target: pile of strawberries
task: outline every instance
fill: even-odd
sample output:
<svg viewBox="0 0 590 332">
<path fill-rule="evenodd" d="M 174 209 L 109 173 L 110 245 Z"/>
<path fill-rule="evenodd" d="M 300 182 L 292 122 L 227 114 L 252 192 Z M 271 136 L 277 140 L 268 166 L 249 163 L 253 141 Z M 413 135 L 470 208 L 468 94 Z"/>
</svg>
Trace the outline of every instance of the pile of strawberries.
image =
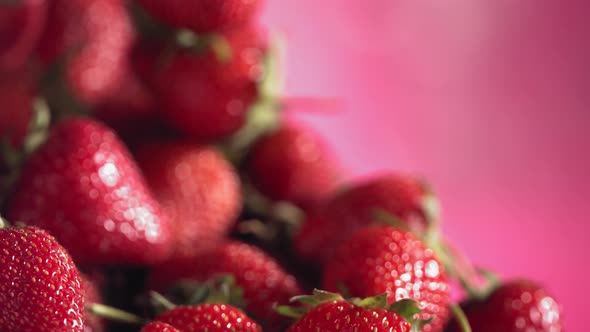
<svg viewBox="0 0 590 332">
<path fill-rule="evenodd" d="M 0 332 L 209 331 L 401 331 L 562 332 L 560 305 L 538 283 L 526 279 L 500 282 L 492 272 L 474 266 L 444 238 L 440 231 L 437 197 L 430 186 L 419 177 L 393 172 L 364 179 L 344 180 L 339 163 L 321 137 L 304 125 L 281 120 L 286 99 L 281 98 L 280 44 L 256 22 L 260 0 L 13 0 L 0 2 L 0 207 Z M 450 295 L 459 292 L 465 300 L 456 305 Z"/>
</svg>

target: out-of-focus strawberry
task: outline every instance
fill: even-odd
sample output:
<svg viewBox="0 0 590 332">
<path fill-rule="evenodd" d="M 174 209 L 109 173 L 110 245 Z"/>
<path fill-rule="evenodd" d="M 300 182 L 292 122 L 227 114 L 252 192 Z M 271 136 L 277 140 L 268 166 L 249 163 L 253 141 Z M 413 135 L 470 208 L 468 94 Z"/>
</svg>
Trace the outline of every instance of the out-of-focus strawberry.
<svg viewBox="0 0 590 332">
<path fill-rule="evenodd" d="M 484 299 L 470 301 L 462 305 L 464 311 L 473 331 L 480 332 L 495 332 L 499 331 L 514 332 L 524 331 L 547 332 L 563 332 L 560 304 L 543 287 L 536 283 L 528 280 L 518 280 L 505 283 L 496 288 L 489 296 Z M 450 332 L 460 331 L 453 321 L 447 329 Z"/>
<path fill-rule="evenodd" d="M 63 75 L 72 95 L 81 101 L 90 104 L 96 104 L 104 98 L 114 93 L 124 79 L 123 75 L 128 65 L 126 59 L 134 37 L 132 25 L 123 0 L 56 0 L 52 2 L 47 28 L 40 42 L 38 53 L 43 62 L 50 64 L 60 60 L 63 66 Z"/>
<path fill-rule="evenodd" d="M 227 61 L 220 59 L 212 49 L 206 49 L 199 52 L 189 49 L 179 49 L 167 55 L 165 47 L 154 59 L 153 74 L 148 80 L 158 104 L 160 112 L 170 125 L 186 135 L 204 141 L 218 140 L 230 136 L 243 126 L 248 110 L 258 97 L 257 84 L 262 75 L 261 60 L 263 53 L 262 44 L 256 32 L 248 30 L 229 33 L 224 36 L 231 49 L 231 58 Z"/>
<path fill-rule="evenodd" d="M 0 3 L 0 72 L 18 70 L 31 58 L 31 54 L 35 48 L 43 31 L 47 15 L 48 7 L 48 0 L 17 0 Z"/>
<path fill-rule="evenodd" d="M 149 144 L 138 149 L 136 156 L 138 163 L 142 169 L 146 179 L 156 197 L 173 223 L 174 235 L 174 249 L 173 258 L 189 257 L 197 254 L 201 243 L 218 242 L 228 234 L 238 215 L 242 204 L 239 178 L 230 163 L 218 152 L 214 148 L 186 142 L 162 142 Z"/>
<path fill-rule="evenodd" d="M 13 72 L 9 75 L 0 75 L 0 139 L 6 139 L 6 141 L 16 147 L 20 146 L 23 142 L 27 134 L 28 128 L 32 118 L 33 110 L 33 102 L 36 92 L 36 87 L 31 76 L 28 73 L 20 72 Z"/>
<path fill-rule="evenodd" d="M 257 189 L 270 198 L 279 201 L 289 201 L 304 207 L 311 207 L 315 206 L 324 199 L 333 191 L 337 183 L 339 170 L 333 157 L 325 144 L 317 134 L 309 129 L 301 126 L 286 125 L 258 141 L 254 146 L 249 156 L 248 173 Z"/>
<path fill-rule="evenodd" d="M 142 6 L 152 15 L 158 19 L 175 27 L 182 28 L 189 28 L 198 33 L 209 32 L 213 32 L 225 29 L 239 27 L 251 21 L 256 13 L 261 4 L 262 0 L 171 0 L 167 1 L 155 0 L 139 0 Z"/>
<path fill-rule="evenodd" d="M 427 247 L 410 232 L 388 226 L 366 228 L 359 231 L 338 247 L 336 253 L 330 259 L 324 269 L 323 287 L 330 291 L 338 291 L 341 287 L 350 292 L 350 296 L 361 297 L 375 296 L 386 292 L 389 304 L 404 299 L 415 300 L 422 311 L 420 319 L 434 319 L 422 328 L 422 332 L 441 332 L 449 317 L 449 296 L 450 289 L 445 271 L 442 265 L 434 255 L 433 250 Z"/>
<path fill-rule="evenodd" d="M 242 289 L 247 311 L 253 314 L 256 319 L 264 323 L 266 328 L 273 330 L 284 323 L 284 318 L 279 316 L 273 309 L 273 305 L 287 303 L 290 298 L 302 292 L 295 278 L 280 267 L 275 260 L 256 247 L 244 243 L 234 242 L 225 242 L 211 248 L 200 255 L 190 259 L 171 261 L 156 267 L 152 272 L 149 284 L 152 288 L 161 290 L 171 287 L 180 281 L 189 280 L 202 282 L 223 274 L 232 275 L 235 279 L 236 285 Z"/>
<path fill-rule="evenodd" d="M 419 234 L 423 234 L 436 217 L 436 201 L 426 185 L 416 178 L 403 174 L 391 173 L 376 177 L 365 182 L 354 184 L 336 194 L 316 211 L 309 216 L 294 239 L 294 245 L 297 252 L 300 256 L 309 261 L 319 263 L 327 261 L 337 245 L 358 230 L 376 221 L 376 212 L 381 211 L 387 213 L 399 221 L 407 225 L 413 231 Z"/>
<path fill-rule="evenodd" d="M 77 262 L 83 266 L 98 264 L 131 264 L 140 265 L 157 263 L 167 258 L 171 249 L 171 231 L 169 221 L 152 195 L 138 168 L 126 149 L 111 130 L 96 121 L 80 118 L 73 118 L 62 122 L 54 127 L 46 143 L 33 154 L 25 166 L 8 204 L 8 218 L 32 225 L 43 227 L 56 237 L 70 252 Z"/>
</svg>

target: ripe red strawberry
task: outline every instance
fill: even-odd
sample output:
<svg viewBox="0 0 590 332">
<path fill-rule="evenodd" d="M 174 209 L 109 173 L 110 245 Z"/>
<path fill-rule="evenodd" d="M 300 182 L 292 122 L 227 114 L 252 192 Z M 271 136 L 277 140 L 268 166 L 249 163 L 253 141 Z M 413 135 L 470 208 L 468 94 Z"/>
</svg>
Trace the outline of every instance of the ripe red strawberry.
<svg viewBox="0 0 590 332">
<path fill-rule="evenodd" d="M 21 72 L 14 72 L 9 75 L 4 76 L 0 75 L 0 100 L 2 103 L 0 110 L 0 139 L 8 139 L 8 142 L 16 146 L 23 144 L 24 139 L 27 134 L 29 125 L 32 117 L 33 103 L 36 88 L 31 77 L 27 73 Z"/>
<path fill-rule="evenodd" d="M 462 305 L 473 331 L 482 332 L 495 332 L 499 331 L 512 332 L 524 331 L 547 332 L 559 332 L 563 330 L 561 318 L 561 308 L 557 301 L 541 286 L 532 281 L 524 280 L 519 280 L 506 283 L 497 288 L 484 300 L 474 300 Z M 448 328 L 448 332 L 460 331 L 454 323 Z"/>
<path fill-rule="evenodd" d="M 175 27 L 184 28 L 189 28 L 198 33 L 207 32 L 215 32 L 223 29 L 239 27 L 251 21 L 262 1 L 260 0 L 172 0 L 168 1 L 152 0 L 141 0 L 139 1 L 148 12 L 158 19 Z"/>
<path fill-rule="evenodd" d="M 3 332 L 21 332 L 25 331 L 36 332 L 54 331 L 59 332 L 84 332 L 83 321 L 84 299 L 78 272 L 71 258 L 64 248 L 51 236 L 44 231 L 34 227 L 0 229 L 0 327 Z"/>
<path fill-rule="evenodd" d="M 388 306 L 385 295 L 364 299 L 345 300 L 338 294 L 315 290 L 313 296 L 301 296 L 293 299 L 299 299 L 308 306 L 309 310 L 301 315 L 300 310 L 288 311 L 294 313 L 298 320 L 288 328 L 286 332 L 313 332 L 317 331 L 328 332 L 353 331 L 390 332 L 407 332 L 414 331 L 409 321 L 395 310 L 404 311 L 411 321 L 418 324 L 412 317 L 414 312 L 420 312 L 415 309 L 415 304 L 398 302 Z M 282 311 L 283 307 L 278 310 Z"/>
<path fill-rule="evenodd" d="M 302 126 L 288 125 L 259 140 L 252 149 L 249 158 L 248 173 L 257 189 L 273 200 L 283 200 L 293 202 L 304 207 L 313 207 L 328 196 L 334 189 L 337 184 L 338 176 L 338 168 L 332 156 L 320 136 L 311 130 Z"/>
<path fill-rule="evenodd" d="M 231 164 L 214 148 L 186 142 L 164 142 L 144 145 L 137 151 L 136 156 L 138 163 L 142 169 L 146 179 L 156 197 L 173 223 L 174 252 L 173 258 L 191 257 L 198 254 L 199 246 L 194 244 L 212 241 L 219 241 L 228 234 L 240 211 L 241 205 L 241 195 L 239 179 Z"/>
<path fill-rule="evenodd" d="M 171 233 L 169 221 L 153 197 L 133 160 L 126 149 L 111 130 L 96 121 L 82 118 L 74 118 L 59 123 L 52 131 L 46 143 L 34 153 L 25 166 L 8 206 L 8 216 L 12 219 L 47 229 L 67 248 L 78 263 L 82 265 L 105 264 L 154 264 L 168 257 L 171 247 Z"/>
<path fill-rule="evenodd" d="M 336 246 L 347 238 L 357 230 L 375 222 L 375 211 L 381 210 L 408 224 L 411 230 L 419 234 L 423 233 L 434 217 L 433 207 L 434 197 L 423 183 L 417 179 L 407 175 L 392 173 L 379 176 L 365 182 L 355 184 L 338 193 L 308 217 L 294 239 L 294 246 L 298 255 L 309 261 L 320 263 L 326 262 L 332 254 Z"/>
<path fill-rule="evenodd" d="M 188 260 L 179 260 L 166 263 L 155 268 L 152 273 L 150 283 L 154 289 L 164 289 L 172 286 L 180 280 L 192 280 L 202 282 L 206 281 L 217 275 L 229 274 L 234 276 L 238 287 L 242 288 L 247 311 L 260 321 L 273 328 L 285 321 L 273 309 L 274 303 L 286 303 L 292 297 L 302 292 L 294 277 L 285 271 L 270 257 L 256 247 L 244 243 L 234 242 L 226 242 L 216 246 L 198 256 Z"/>
<path fill-rule="evenodd" d="M 181 331 L 168 324 L 160 322 L 155 321 L 150 323 L 143 327 L 141 331 L 139 332 L 181 332 Z"/>
<path fill-rule="evenodd" d="M 192 331 L 225 332 L 227 331 L 244 332 L 262 332 L 261 328 L 258 324 L 239 309 L 230 305 L 222 304 L 203 304 L 194 306 L 183 306 L 177 307 L 157 317 L 154 321 L 168 324 L 176 329 L 171 331 L 187 332 Z M 161 332 L 165 330 L 166 325 L 158 327 L 161 329 L 151 329 L 156 327 L 151 327 L 147 331 Z M 143 332 L 147 332 L 144 327 Z"/>
<path fill-rule="evenodd" d="M 79 100 L 87 103 L 94 104 L 116 91 L 123 78 L 123 74 L 127 65 L 126 59 L 134 37 L 131 21 L 126 10 L 124 0 L 57 0 L 52 2 L 49 19 L 49 23 L 41 40 L 38 52 L 41 59 L 46 63 L 53 63 L 61 58 L 65 60 L 64 76 L 71 93 Z"/>
<path fill-rule="evenodd" d="M 225 36 L 231 47 L 233 55 L 228 62 L 223 62 L 210 50 L 197 53 L 192 50 L 179 50 L 171 55 L 161 54 L 167 61 L 157 61 L 152 77 L 148 79 L 149 85 L 153 91 L 162 115 L 170 125 L 185 134 L 203 141 L 215 140 L 227 137 L 242 127 L 245 121 L 247 112 L 257 97 L 257 82 L 260 77 L 260 65 L 259 58 L 262 54 L 259 41 L 245 32 L 236 32 Z"/>
<path fill-rule="evenodd" d="M 48 8 L 47 0 L 22 0 L 5 3 L 0 3 L 0 72 L 17 70 L 23 66 L 30 58 L 30 56 L 37 44 L 42 33 L 46 19 Z"/>
<path fill-rule="evenodd" d="M 84 274 L 80 274 L 81 280 L 81 284 L 84 295 L 85 302 L 86 304 L 103 303 L 103 299 L 99 289 L 92 279 Z M 101 332 L 105 331 L 105 323 L 103 319 L 93 314 L 86 312 L 84 318 L 84 332 Z"/>
<path fill-rule="evenodd" d="M 432 250 L 427 247 L 411 233 L 394 227 L 381 226 L 362 229 L 339 246 L 335 254 L 324 268 L 323 287 L 328 290 L 337 291 L 342 284 L 354 296 L 364 297 L 387 293 L 389 303 L 404 299 L 410 299 L 415 300 L 423 311 L 421 318 L 426 319 L 434 314 L 434 320 L 423 327 L 422 331 L 441 332 L 449 314 L 448 309 L 450 289 L 444 269 L 435 256 Z"/>
</svg>

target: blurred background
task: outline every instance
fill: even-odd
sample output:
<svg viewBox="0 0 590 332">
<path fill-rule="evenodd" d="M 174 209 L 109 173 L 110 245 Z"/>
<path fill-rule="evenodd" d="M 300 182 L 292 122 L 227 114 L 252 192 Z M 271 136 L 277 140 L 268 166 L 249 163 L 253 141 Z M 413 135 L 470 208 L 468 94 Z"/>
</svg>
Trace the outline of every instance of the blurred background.
<svg viewBox="0 0 590 332">
<path fill-rule="evenodd" d="M 590 4 L 586 1 L 507 1 L 457 0 L 453 1 L 333 0 L 282 0 L 268 1 L 263 21 L 285 33 L 288 42 L 287 63 L 287 94 L 295 96 L 334 96 L 343 98 L 342 111 L 324 113 L 295 112 L 297 118 L 304 119 L 323 131 L 337 150 L 353 176 L 394 168 L 424 175 L 432 182 L 443 203 L 444 228 L 448 237 L 476 263 L 494 269 L 507 279 L 528 276 L 544 283 L 564 305 L 566 330 L 582 331 L 587 320 L 581 297 L 590 293 L 586 252 L 590 247 L 587 240 L 590 190 L 590 37 Z"/>
</svg>

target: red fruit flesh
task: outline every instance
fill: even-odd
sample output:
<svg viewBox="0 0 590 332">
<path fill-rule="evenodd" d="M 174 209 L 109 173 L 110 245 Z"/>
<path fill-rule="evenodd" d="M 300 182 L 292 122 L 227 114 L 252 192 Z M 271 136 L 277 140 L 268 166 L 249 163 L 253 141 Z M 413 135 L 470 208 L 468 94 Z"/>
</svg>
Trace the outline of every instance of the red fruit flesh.
<svg viewBox="0 0 590 332">
<path fill-rule="evenodd" d="M 44 332 L 48 331 L 61 332 L 80 332 L 84 331 L 82 320 L 84 307 L 83 293 L 80 282 L 80 277 L 72 260 L 66 250 L 57 243 L 55 239 L 44 231 L 34 227 L 0 229 L 0 327 L 3 332 Z"/>
<path fill-rule="evenodd" d="M 541 286 L 533 282 L 525 280 L 519 280 L 506 283 L 500 286 L 486 300 L 469 302 L 463 308 L 473 330 L 477 332 L 495 332 L 499 331 L 508 332 L 558 332 L 563 331 L 561 315 L 561 309 L 557 301 Z M 460 331 L 454 323 L 449 327 L 448 332 Z"/>
<path fill-rule="evenodd" d="M 172 261 L 155 268 L 152 272 L 150 285 L 155 289 L 165 289 L 184 279 L 199 281 L 204 281 L 221 274 L 230 274 L 235 277 L 237 286 L 242 288 L 247 310 L 253 314 L 257 319 L 273 327 L 285 321 L 272 309 L 275 303 L 287 303 L 291 297 L 301 294 L 301 290 L 294 277 L 283 270 L 274 260 L 259 249 L 247 244 L 236 242 L 228 242 L 219 245 L 200 255 L 189 260 Z"/>
<path fill-rule="evenodd" d="M 168 256 L 171 248 L 171 233 L 169 221 L 153 197 L 133 160 L 126 149 L 111 130 L 96 121 L 80 118 L 73 118 L 60 123 L 53 129 L 46 143 L 34 153 L 26 164 L 8 206 L 8 216 L 12 219 L 47 229 L 68 249 L 78 263 L 84 266 L 98 264 L 131 264 L 140 265 L 160 262 Z"/>
<path fill-rule="evenodd" d="M 434 255 L 432 250 L 428 248 L 412 234 L 393 227 L 369 227 L 361 230 L 339 246 L 335 254 L 326 265 L 324 270 L 323 287 L 331 291 L 338 291 L 341 284 L 350 292 L 352 296 L 365 297 L 387 293 L 389 303 L 404 299 L 414 299 L 423 311 L 423 319 L 434 315 L 434 320 L 425 326 L 421 331 L 440 332 L 446 322 L 449 315 L 448 309 L 450 289 L 444 269 Z"/>
<path fill-rule="evenodd" d="M 239 332 L 263 332 L 258 324 L 239 309 L 230 305 L 222 304 L 203 304 L 201 305 L 187 307 L 181 306 L 171 310 L 157 317 L 156 321 L 166 323 L 182 332 L 197 331 L 220 332 L 232 331 Z"/>
<path fill-rule="evenodd" d="M 13 4 L 0 4 L 0 72 L 5 71 L 11 71 L 19 69 L 28 61 L 41 36 L 46 19 L 48 8 L 47 1 L 43 0 L 22 0 Z"/>
<path fill-rule="evenodd" d="M 303 207 L 313 207 L 322 201 L 334 190 L 337 183 L 339 170 L 333 157 L 320 137 L 309 129 L 298 126 L 288 125 L 269 135 L 257 142 L 250 153 L 248 171 L 251 178 L 257 189 L 270 198 L 278 201 L 283 200 L 293 202 Z"/>
<path fill-rule="evenodd" d="M 381 210 L 408 224 L 409 228 L 417 233 L 422 234 L 428 225 L 428 213 L 424 204 L 424 200 L 429 194 L 423 183 L 412 177 L 401 174 L 392 173 L 376 177 L 368 181 L 354 185 L 338 193 L 308 217 L 295 237 L 294 242 L 295 249 L 299 256 L 311 262 L 322 264 L 327 261 L 333 253 L 336 246 L 360 229 L 376 222 L 375 211 Z"/>
<path fill-rule="evenodd" d="M 173 223 L 174 235 L 174 248 L 173 259 L 196 256 L 200 248 L 199 243 L 210 242 L 218 242 L 229 233 L 241 209 L 241 195 L 239 179 L 231 164 L 217 151 L 211 147 L 185 142 L 170 142 L 144 145 L 136 153 L 138 163 L 142 169 L 146 179 L 156 197 Z"/>
<path fill-rule="evenodd" d="M 394 312 L 382 309 L 366 309 L 345 301 L 335 301 L 331 302 L 322 303 L 307 313 L 288 329 L 287 332 L 317 332 L 315 331 L 330 332 L 354 331 L 363 332 L 409 332 L 411 328 L 410 324 L 403 318 Z"/>
<path fill-rule="evenodd" d="M 168 324 L 160 322 L 152 322 L 143 327 L 140 332 L 181 332 L 181 331 Z"/>
<path fill-rule="evenodd" d="M 257 11 L 262 1 L 258 0 L 170 0 L 166 1 L 156 0 L 141 0 L 139 1 L 148 12 L 158 19 L 175 27 L 184 28 L 189 28 L 196 32 L 213 32 L 229 28 L 233 28 L 241 26 L 252 20 Z"/>
</svg>

